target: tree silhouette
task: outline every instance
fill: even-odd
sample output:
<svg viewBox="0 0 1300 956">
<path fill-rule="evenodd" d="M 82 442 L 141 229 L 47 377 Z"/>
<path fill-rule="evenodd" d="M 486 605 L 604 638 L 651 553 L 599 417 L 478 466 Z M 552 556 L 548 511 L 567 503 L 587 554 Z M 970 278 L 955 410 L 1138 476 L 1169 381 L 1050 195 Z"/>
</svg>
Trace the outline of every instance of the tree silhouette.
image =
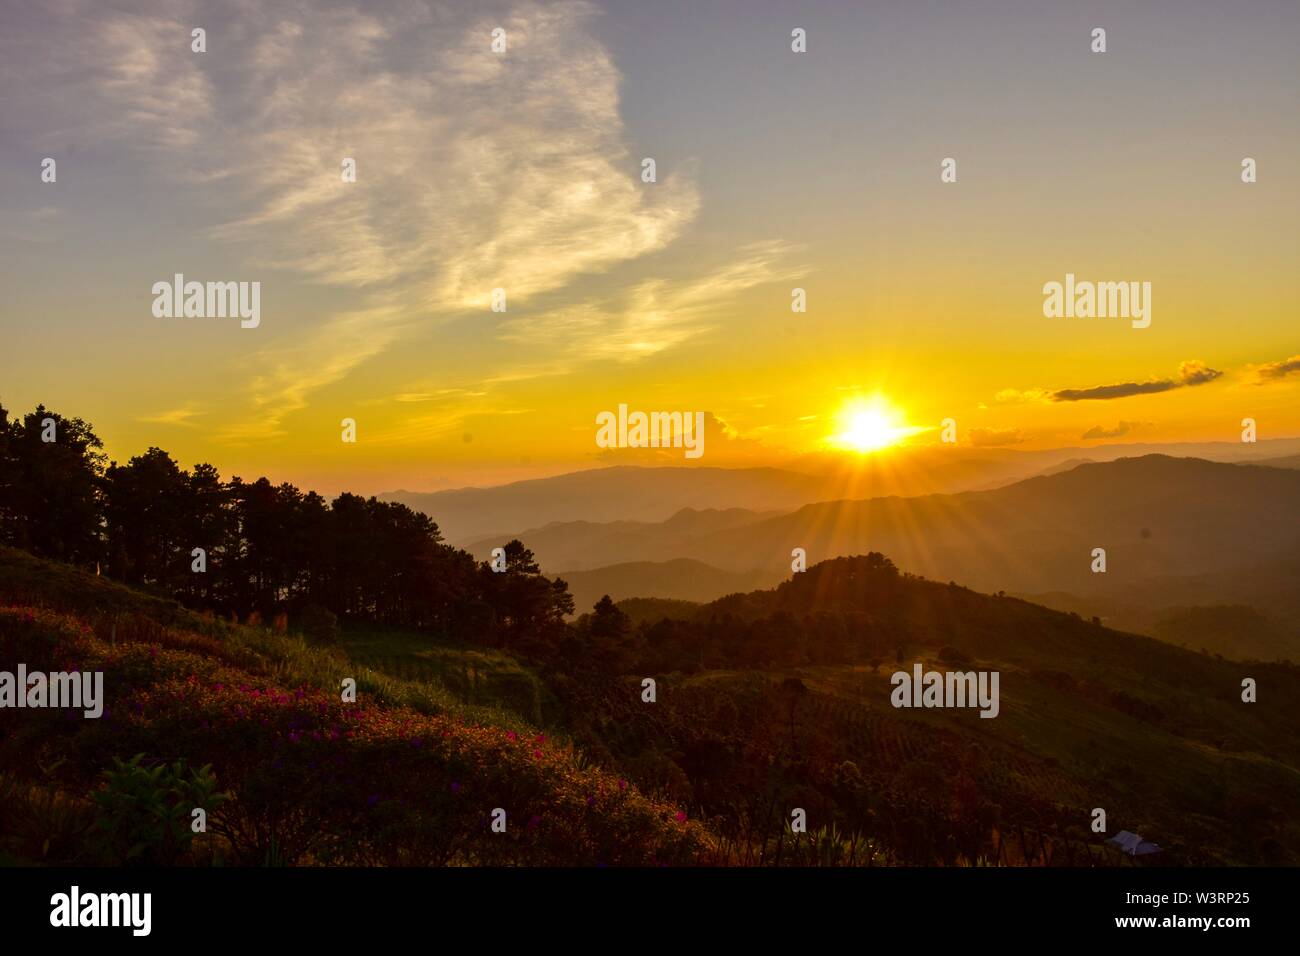
<svg viewBox="0 0 1300 956">
<path fill-rule="evenodd" d="M 199 463 L 189 472 L 156 446 L 122 464 L 105 465 L 102 444 L 85 421 L 65 418 L 40 406 L 17 422 L 0 406 L 0 541 L 42 556 L 89 566 L 103 560 L 107 573 L 131 584 L 157 589 L 190 603 L 245 617 L 255 613 L 266 619 L 314 608 L 309 620 L 322 609 L 337 616 L 419 628 L 467 639 L 508 642 L 554 634 L 574 607 L 565 582 L 544 577 L 531 551 L 515 540 L 506 545 L 508 572 L 498 575 L 465 552 L 446 546 L 434 520 L 403 505 L 345 493 L 330 502 L 317 494 L 261 478 L 248 482 L 237 476 L 224 483 L 213 466 Z M 206 570 L 194 570 L 194 549 L 204 551 Z"/>
<path fill-rule="evenodd" d="M 68 419 L 40 405 L 20 421 L 9 422 L 7 412 L 2 417 L 6 439 L 0 453 L 0 535 L 4 541 L 44 557 L 87 565 L 99 559 L 101 552 L 100 523 L 101 519 L 100 482 L 105 461 L 100 440 L 82 419 Z"/>
</svg>

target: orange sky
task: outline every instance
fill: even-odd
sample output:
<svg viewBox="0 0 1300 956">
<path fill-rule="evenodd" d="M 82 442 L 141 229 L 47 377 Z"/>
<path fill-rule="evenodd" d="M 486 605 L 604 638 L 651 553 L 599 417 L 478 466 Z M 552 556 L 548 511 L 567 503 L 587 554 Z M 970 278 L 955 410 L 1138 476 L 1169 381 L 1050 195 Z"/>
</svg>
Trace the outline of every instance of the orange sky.
<svg viewBox="0 0 1300 956">
<path fill-rule="evenodd" d="M 1111 50 L 1091 53 L 1088 24 L 1064 10 L 973 13 L 810 11 L 808 53 L 789 50 L 790 13 L 773 6 L 694 11 L 657 30 L 639 5 L 488 3 L 481 11 L 371 3 L 300 21 L 246 8 L 214 24 L 208 53 L 193 54 L 183 8 L 27 10 L 2 41 L 6 67 L 0 276 L 5 280 L 0 402 L 22 412 L 39 401 L 91 421 L 119 460 L 159 444 L 187 465 L 203 459 L 246 477 L 263 473 L 324 490 L 429 489 L 547 474 L 624 459 L 595 445 L 596 415 L 619 407 L 706 413 L 714 430 L 700 465 L 780 464 L 827 445 L 853 401 L 884 395 L 906 442 L 936 442 L 941 420 L 954 418 L 961 445 L 1039 448 L 1117 441 L 1237 440 L 1242 417 L 1257 419 L 1261 438 L 1300 435 L 1297 146 L 1294 4 L 1260 5 L 1248 37 L 1225 9 L 1171 19 L 1172 5 L 1105 7 Z M 180 272 L 193 280 L 260 281 L 262 322 L 154 318 L 149 287 Z M 1152 320 L 1045 318 L 1042 287 L 1065 277 L 1152 283 Z M 504 55 L 488 47 L 497 22 L 512 38 Z M 40 181 L 40 158 L 58 159 L 58 182 Z M 1242 157 L 1258 160 L 1258 182 L 1241 182 Z M 940 160 L 957 159 L 957 182 L 940 182 Z M 357 420 L 357 443 L 340 441 L 342 418 Z M 357 159 L 357 182 L 341 181 L 341 158 Z M 791 312 L 792 289 L 806 290 L 807 312 Z M 506 290 L 506 312 L 489 308 L 494 288 Z M 656 182 L 642 180 L 644 157 L 656 158 Z"/>
</svg>

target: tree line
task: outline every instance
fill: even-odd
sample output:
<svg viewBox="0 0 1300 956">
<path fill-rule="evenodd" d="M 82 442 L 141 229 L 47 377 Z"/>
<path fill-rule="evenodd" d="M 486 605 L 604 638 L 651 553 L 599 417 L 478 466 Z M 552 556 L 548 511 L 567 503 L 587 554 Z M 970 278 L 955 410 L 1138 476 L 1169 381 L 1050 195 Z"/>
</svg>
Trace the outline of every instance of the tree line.
<svg viewBox="0 0 1300 956">
<path fill-rule="evenodd" d="M 162 448 L 153 447 L 123 464 L 109 461 L 91 425 L 79 418 L 67 418 L 42 406 L 17 419 L 0 405 L 0 542 L 44 557 L 92 569 L 128 584 L 166 594 L 189 605 L 237 615 L 311 615 L 323 609 L 337 615 L 501 644 L 516 644 L 557 634 L 574 605 L 564 581 L 544 578 L 531 552 L 516 540 L 505 544 L 505 571 L 494 571 L 490 564 L 445 543 L 434 520 L 401 504 L 344 492 L 332 500 L 286 483 L 221 477 L 216 468 L 203 462 L 185 470 Z"/>
</svg>

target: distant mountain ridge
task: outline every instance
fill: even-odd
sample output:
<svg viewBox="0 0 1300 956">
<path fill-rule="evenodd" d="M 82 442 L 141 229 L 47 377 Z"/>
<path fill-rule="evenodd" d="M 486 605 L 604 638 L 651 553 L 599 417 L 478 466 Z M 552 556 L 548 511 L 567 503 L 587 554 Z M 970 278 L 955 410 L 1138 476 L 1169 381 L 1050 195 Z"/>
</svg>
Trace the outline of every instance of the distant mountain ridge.
<svg viewBox="0 0 1300 956">
<path fill-rule="evenodd" d="M 396 491 L 379 497 L 400 502 L 434 517 L 447 541 L 457 545 L 492 535 L 501 536 L 557 522 L 661 522 L 685 508 L 706 509 L 742 508 L 758 511 L 786 511 L 825 497 L 829 486 L 824 478 L 772 468 L 744 469 L 614 466 L 485 488 L 469 488 L 427 493 Z"/>
<path fill-rule="evenodd" d="M 788 565 L 790 549 L 803 546 L 810 561 L 874 549 L 891 555 L 904 569 L 938 580 L 953 579 L 978 590 L 993 591 L 1105 593 L 1141 580 L 1177 575 L 1223 573 L 1280 554 L 1300 541 L 1300 473 L 1284 469 L 1155 456 L 1082 465 L 1068 472 L 1029 479 L 994 491 L 814 504 L 787 515 L 698 539 L 696 557 L 725 568 Z M 1107 573 L 1092 573 L 1092 551 L 1106 549 Z"/>
<path fill-rule="evenodd" d="M 485 555 L 511 537 L 517 537 L 525 542 L 545 569 L 556 572 L 584 571 L 619 563 L 619 555 L 629 555 L 642 562 L 671 561 L 685 556 L 698 538 L 706 534 L 738 528 L 777 516 L 781 512 L 758 512 L 738 508 L 701 510 L 685 507 L 663 522 L 619 521 L 602 523 L 589 521 L 555 522 L 507 536 L 491 535 L 464 541 L 461 546 L 475 555 Z"/>
<path fill-rule="evenodd" d="M 616 465 L 494 486 L 427 492 L 395 491 L 378 495 L 382 500 L 397 501 L 433 517 L 448 542 L 460 546 L 486 536 L 512 536 L 556 522 L 663 521 L 685 508 L 790 512 L 809 503 L 900 495 L 912 496 L 992 489 L 1061 468 L 1074 459 L 1101 462 L 1156 453 L 1228 462 L 1257 462 L 1300 455 L 1300 439 L 1275 439 L 1251 444 L 1236 442 L 1103 444 L 1042 450 L 932 446 L 897 449 L 880 456 L 807 455 L 782 468 L 726 468 L 706 466 L 666 466 Z"/>
<path fill-rule="evenodd" d="M 1249 605 L 1267 616 L 1286 638 L 1276 653 L 1281 658 L 1300 646 L 1295 579 L 1300 542 L 1300 471 L 1265 466 L 1148 456 L 1088 464 L 988 491 L 816 503 L 785 514 L 767 516 L 738 511 L 681 513 L 664 523 L 560 523 L 520 534 L 547 572 L 578 582 L 583 599 L 604 588 L 616 599 L 646 597 L 709 600 L 734 589 L 735 575 L 749 575 L 760 587 L 790 575 L 792 549 L 803 548 L 809 562 L 874 550 L 891 555 L 903 570 L 985 591 L 1033 595 L 1047 605 L 1115 619 L 1116 624 L 1150 633 L 1171 608 L 1202 605 Z M 1091 571 L 1095 548 L 1106 549 L 1106 573 Z"/>
<path fill-rule="evenodd" d="M 565 580 L 573 597 L 577 614 L 587 611 L 604 595 L 608 595 L 615 601 L 637 598 L 654 599 L 671 599 L 689 602 L 706 602 L 727 594 L 776 586 L 783 576 L 777 571 L 732 572 L 723 570 L 693 559 L 679 558 L 660 562 L 637 561 L 611 565 L 591 570 L 558 572 L 556 576 Z"/>
</svg>

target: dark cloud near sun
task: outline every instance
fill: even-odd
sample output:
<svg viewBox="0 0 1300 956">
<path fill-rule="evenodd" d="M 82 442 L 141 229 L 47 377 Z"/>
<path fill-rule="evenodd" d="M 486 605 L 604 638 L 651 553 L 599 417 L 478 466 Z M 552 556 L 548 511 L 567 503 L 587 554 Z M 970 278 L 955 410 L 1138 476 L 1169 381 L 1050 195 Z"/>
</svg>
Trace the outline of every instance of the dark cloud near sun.
<svg viewBox="0 0 1300 956">
<path fill-rule="evenodd" d="M 1137 395 L 1158 393 L 1208 383 L 1222 376 L 1223 372 L 1211 368 L 1199 361 L 1192 360 L 1181 363 L 1178 377 L 1141 382 L 1120 383 L 1080 389 L 1064 389 L 1052 392 L 1052 401 L 1067 402 L 1089 400 L 1109 400 Z"/>
<path fill-rule="evenodd" d="M 1086 431 L 1080 438 L 1087 440 L 1119 438 L 1129 434 L 1144 426 L 1146 423 L 1120 420 L 1114 428 L 1109 428 L 1102 426 L 1094 426 Z"/>
<path fill-rule="evenodd" d="M 1261 382 L 1277 380 L 1284 378 L 1294 372 L 1300 371 L 1300 355 L 1294 355 L 1286 359 L 1262 365 L 1255 370 Z"/>
</svg>

